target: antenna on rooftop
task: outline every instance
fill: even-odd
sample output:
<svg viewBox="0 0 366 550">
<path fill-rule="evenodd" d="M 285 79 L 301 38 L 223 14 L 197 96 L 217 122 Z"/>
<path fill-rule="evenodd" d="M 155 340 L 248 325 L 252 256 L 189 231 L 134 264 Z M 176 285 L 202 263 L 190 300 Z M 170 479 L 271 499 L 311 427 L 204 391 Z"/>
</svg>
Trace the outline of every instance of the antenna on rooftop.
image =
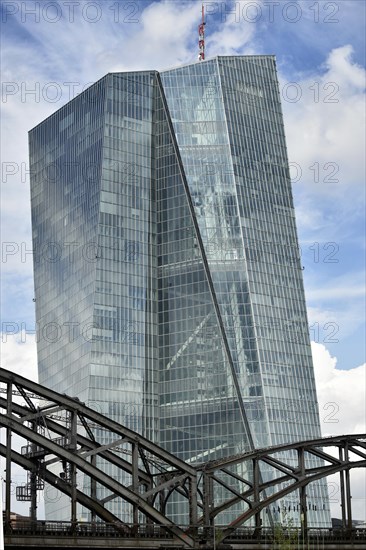
<svg viewBox="0 0 366 550">
<path fill-rule="evenodd" d="M 201 23 L 198 28 L 199 40 L 198 39 L 199 51 L 198 60 L 201 61 L 205 59 L 205 26 L 206 24 L 204 20 L 204 5 L 202 2 L 202 19 Z"/>
</svg>

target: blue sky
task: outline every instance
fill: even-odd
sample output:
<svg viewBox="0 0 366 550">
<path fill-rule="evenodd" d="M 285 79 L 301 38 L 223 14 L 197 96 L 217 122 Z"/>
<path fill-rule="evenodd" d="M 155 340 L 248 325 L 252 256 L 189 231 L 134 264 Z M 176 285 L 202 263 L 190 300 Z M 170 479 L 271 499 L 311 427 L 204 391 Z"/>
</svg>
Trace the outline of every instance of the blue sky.
<svg viewBox="0 0 366 550">
<path fill-rule="evenodd" d="M 206 2 L 206 56 L 244 54 L 276 54 L 294 195 L 304 271 L 305 286 L 320 404 L 336 399 L 340 409 L 339 424 L 323 426 L 323 432 L 329 433 L 359 429 L 365 418 L 364 403 L 365 308 L 364 293 L 365 271 L 365 122 L 365 2 L 361 0 L 316 1 L 310 0 L 285 1 L 245 0 L 238 2 Z M 107 0 L 68 2 L 61 0 L 51 2 L 17 1 L 1 1 L 2 30 L 1 59 L 3 78 L 1 105 L 2 116 L 1 137 L 2 171 L 2 323 L 3 334 L 15 325 L 30 332 L 34 329 L 34 311 L 31 244 L 27 132 L 91 83 L 111 71 L 162 69 L 197 60 L 197 27 L 200 21 L 201 2 Z M 33 367 L 21 365 L 21 354 L 30 353 L 35 360 L 34 338 L 9 337 L 5 335 L 2 346 L 6 368 L 14 368 L 29 376 Z"/>
</svg>

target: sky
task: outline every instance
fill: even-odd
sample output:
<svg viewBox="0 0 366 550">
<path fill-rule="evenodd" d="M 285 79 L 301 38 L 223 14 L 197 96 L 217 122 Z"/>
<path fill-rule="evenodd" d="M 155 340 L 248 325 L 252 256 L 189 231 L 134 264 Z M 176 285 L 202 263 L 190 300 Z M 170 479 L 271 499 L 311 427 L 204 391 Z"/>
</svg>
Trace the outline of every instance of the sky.
<svg viewBox="0 0 366 550">
<path fill-rule="evenodd" d="M 285 1 L 243 0 L 237 1 L 204 2 L 206 14 L 206 58 L 222 55 L 276 54 L 277 64 L 301 253 L 322 431 L 323 435 L 365 432 L 365 153 L 365 0 L 316 1 L 310 0 Z M 201 1 L 62 0 L 43 2 L 1 0 L 1 67 L 2 73 L 1 106 L 1 322 L 3 367 L 36 380 L 36 354 L 29 183 L 28 131 L 108 72 L 151 69 L 162 70 L 185 63 L 198 62 L 197 30 L 201 14 Z M 365 478 L 358 472 L 353 474 L 354 501 L 359 517 L 365 517 Z"/>
</svg>

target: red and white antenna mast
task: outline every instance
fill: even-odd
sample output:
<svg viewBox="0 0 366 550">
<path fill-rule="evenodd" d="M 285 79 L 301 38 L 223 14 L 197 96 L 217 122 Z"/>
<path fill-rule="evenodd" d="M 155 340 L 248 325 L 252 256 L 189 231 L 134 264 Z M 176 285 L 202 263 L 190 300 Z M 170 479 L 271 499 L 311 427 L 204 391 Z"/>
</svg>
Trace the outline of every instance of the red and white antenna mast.
<svg viewBox="0 0 366 550">
<path fill-rule="evenodd" d="M 201 23 L 198 28 L 199 40 L 198 39 L 199 50 L 199 54 L 198 58 L 200 62 L 201 61 L 205 59 L 205 26 L 206 24 L 204 20 L 204 5 L 202 2 L 202 19 Z"/>
</svg>

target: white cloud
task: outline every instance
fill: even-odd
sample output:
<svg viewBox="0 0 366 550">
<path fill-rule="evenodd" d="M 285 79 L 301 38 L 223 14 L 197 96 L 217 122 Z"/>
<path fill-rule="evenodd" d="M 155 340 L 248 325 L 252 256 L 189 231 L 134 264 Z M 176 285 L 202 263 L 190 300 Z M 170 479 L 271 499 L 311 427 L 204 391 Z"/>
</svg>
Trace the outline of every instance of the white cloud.
<svg viewBox="0 0 366 550">
<path fill-rule="evenodd" d="M 350 470 L 351 493 L 352 499 L 352 515 L 354 520 L 359 520 L 364 521 L 366 516 L 366 503 L 365 499 L 366 479 L 366 472 L 364 468 L 354 468 Z M 331 515 L 332 517 L 340 519 L 342 516 L 340 483 L 339 474 L 335 474 L 327 478 L 330 503 Z"/>
<path fill-rule="evenodd" d="M 36 344 L 34 335 L 29 335 L 22 332 L 15 335 L 1 334 L 1 366 L 7 370 L 20 375 L 33 381 L 38 381 Z M 12 482 L 15 486 L 24 484 L 27 480 L 26 473 L 21 467 L 14 464 L 12 467 Z M 21 503 L 15 500 L 15 487 L 12 496 L 12 509 L 20 514 L 29 515 L 29 503 Z M 16 434 L 13 438 L 12 448 L 20 452 L 20 447 L 26 444 L 25 440 Z M 39 501 L 40 511 L 39 518 L 44 517 L 43 504 L 43 499 Z M 5 431 L 1 428 L 0 433 L 1 442 L 5 445 Z M 5 459 L 1 457 L 0 462 L 2 471 L 4 470 L 5 464 Z"/>
<path fill-rule="evenodd" d="M 33 381 L 38 381 L 37 360 L 36 340 L 35 335 L 27 334 L 23 331 L 13 335 L 2 333 L 1 336 L 1 362 L 2 368 L 25 377 Z"/>
<path fill-rule="evenodd" d="M 331 304 L 329 308 L 311 307 L 307 308 L 310 332 L 312 340 L 318 343 L 335 344 L 339 345 L 361 327 L 364 322 L 364 308 L 361 300 L 356 303 L 349 303 L 346 300 L 345 305 L 342 309 L 337 303 Z M 345 368 L 350 367 L 346 363 Z"/>
<path fill-rule="evenodd" d="M 245 12 L 245 6 L 251 4 L 253 8 L 253 2 L 247 0 L 232 5 L 232 13 L 230 13 L 227 5 L 222 4 L 220 17 L 222 24 L 216 32 L 207 32 L 207 49 L 210 58 L 216 55 L 248 55 L 256 52 L 253 41 L 256 31 L 256 26 L 250 22 L 250 17 L 245 20 L 243 16 Z M 257 9 L 260 9 L 263 2 L 258 0 L 256 3 Z M 207 18 L 208 25 L 210 22 L 210 18 Z M 255 12 L 251 17 L 255 19 Z M 228 9 L 225 12 L 224 6 Z M 215 7 L 219 8 L 218 3 Z"/>
<path fill-rule="evenodd" d="M 337 359 L 332 357 L 324 344 L 312 342 L 312 349 L 321 423 L 323 436 L 366 432 L 366 401 L 365 397 L 366 387 L 366 364 L 347 370 L 336 369 Z"/>
<path fill-rule="evenodd" d="M 351 286 L 349 284 L 346 286 L 334 286 L 326 288 L 320 288 L 311 290 L 308 294 L 309 299 L 314 300 L 318 299 L 327 300 L 334 300 L 335 297 L 341 300 L 348 300 L 349 298 L 362 297 L 365 295 L 365 285 Z"/>
<path fill-rule="evenodd" d="M 300 165 L 302 172 L 302 178 L 296 186 L 302 185 L 302 191 L 306 194 L 305 184 L 309 192 L 318 196 L 322 194 L 339 198 L 340 193 L 347 203 L 347 192 L 355 186 L 360 187 L 363 183 L 365 168 L 364 160 L 365 140 L 364 126 L 365 118 L 364 104 L 365 100 L 365 70 L 352 60 L 353 47 L 348 45 L 332 50 L 323 66 L 311 75 L 291 84 L 281 79 L 281 88 L 290 161 Z"/>
<path fill-rule="evenodd" d="M 343 285 L 337 285 L 336 278 L 331 286 L 327 285 L 323 287 L 314 288 L 307 293 L 309 300 L 334 300 L 335 298 L 339 300 L 348 300 L 351 298 L 364 298 L 365 294 L 365 283 L 362 283 L 354 285 L 351 284 L 352 279 L 355 279 L 357 274 L 352 273 L 348 273 L 348 284 L 346 283 Z"/>
<path fill-rule="evenodd" d="M 340 370 L 336 368 L 337 359 L 331 356 L 326 347 L 322 344 L 312 342 L 312 350 L 319 406 L 322 435 L 327 436 L 349 434 L 364 434 L 366 430 L 366 364 L 348 370 Z M 366 517 L 366 503 L 365 499 L 366 473 L 363 469 L 352 469 L 350 474 L 351 484 L 353 518 L 360 520 Z M 327 478 L 329 488 L 332 517 L 341 517 L 339 475 L 334 475 Z"/>
<path fill-rule="evenodd" d="M 353 49 L 351 45 L 347 45 L 342 47 L 334 49 L 330 54 L 326 63 L 326 66 L 328 71 L 327 78 L 331 79 L 339 85 L 341 94 L 341 98 L 345 98 L 345 92 L 355 93 L 357 92 L 363 92 L 365 88 L 365 72 L 364 68 L 352 62 Z"/>
<path fill-rule="evenodd" d="M 2 239 L 19 247 L 31 248 L 28 143 L 28 131 L 55 111 L 81 91 L 86 85 L 96 81 L 108 72 L 147 69 L 158 69 L 197 60 L 198 40 L 197 29 L 200 18 L 200 5 L 195 1 L 185 3 L 183 11 L 178 3 L 162 1 L 153 3 L 133 14 L 130 9 L 121 8 L 116 21 L 109 3 L 100 3 L 102 16 L 98 23 L 90 23 L 82 15 L 82 5 L 76 4 L 74 22 L 68 18 L 53 24 L 42 18 L 36 23 L 34 17 L 29 16 L 21 27 L 28 34 L 27 41 L 8 39 L 2 46 L 3 83 L 1 108 L 2 116 L 2 135 L 8 138 L 1 140 L 2 174 Z M 20 253 L 8 258 L 1 268 L 9 272 L 31 272 L 32 261 L 23 266 Z M 57 102 L 52 100 L 52 87 L 48 88 L 50 82 L 54 82 L 58 91 Z M 68 10 L 64 5 L 63 10 L 66 15 Z M 89 17 L 94 16 L 91 9 Z M 20 11 L 17 17 L 20 23 Z"/>
<path fill-rule="evenodd" d="M 340 343 L 359 329 L 365 323 L 365 292 L 364 273 L 355 271 L 347 270 L 344 274 L 337 277 L 333 274 L 332 267 L 337 264 L 323 264 L 319 270 L 314 269 L 309 273 L 305 270 L 307 286 L 306 291 L 307 309 L 310 327 L 321 332 L 320 339 L 313 338 L 316 342 Z"/>
<path fill-rule="evenodd" d="M 296 163 L 291 172 L 294 178 L 301 172 L 301 178 L 293 185 L 300 244 L 304 254 L 302 260 L 306 269 L 304 273 L 309 311 L 310 323 L 333 322 L 338 324 L 342 338 L 359 329 L 365 321 L 363 297 L 364 293 L 364 237 L 362 232 L 365 203 L 364 185 L 365 163 L 365 108 L 365 70 L 354 61 L 352 45 L 347 45 L 330 50 L 322 65 L 308 74 L 293 79 L 294 84 L 285 86 L 289 80 L 281 76 L 280 84 L 289 158 L 292 163 Z M 332 243 L 337 247 L 336 263 L 325 262 L 324 256 L 333 249 L 324 250 L 324 245 Z M 312 250 L 316 240 L 322 256 L 315 262 Z M 292 104 L 291 100 L 297 93 L 299 100 Z M 360 346 L 360 342 L 354 341 L 355 348 Z M 287 69 L 283 65 L 282 74 Z"/>
</svg>

